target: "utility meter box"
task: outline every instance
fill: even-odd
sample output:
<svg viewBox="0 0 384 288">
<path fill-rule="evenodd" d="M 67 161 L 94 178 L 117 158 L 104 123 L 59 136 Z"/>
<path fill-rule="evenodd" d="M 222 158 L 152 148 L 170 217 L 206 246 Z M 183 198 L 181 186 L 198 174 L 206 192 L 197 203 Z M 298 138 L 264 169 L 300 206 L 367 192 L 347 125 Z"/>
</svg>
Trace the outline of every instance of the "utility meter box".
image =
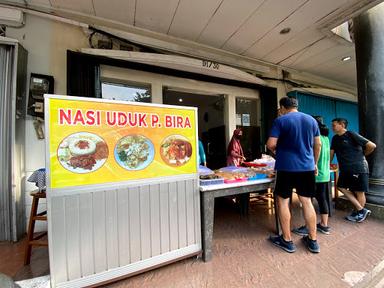
<svg viewBox="0 0 384 288">
<path fill-rule="evenodd" d="M 53 76 L 44 75 L 31 73 L 30 82 L 29 92 L 28 105 L 27 114 L 33 116 L 38 117 L 44 119 L 44 94 L 52 94 L 54 91 L 54 80 Z"/>
</svg>

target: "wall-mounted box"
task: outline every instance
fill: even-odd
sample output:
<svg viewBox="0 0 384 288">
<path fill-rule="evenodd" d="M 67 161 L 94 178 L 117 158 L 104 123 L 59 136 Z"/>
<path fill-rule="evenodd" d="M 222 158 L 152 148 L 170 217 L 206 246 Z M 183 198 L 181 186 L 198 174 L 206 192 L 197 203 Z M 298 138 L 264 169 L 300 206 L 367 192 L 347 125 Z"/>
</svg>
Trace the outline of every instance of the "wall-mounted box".
<svg viewBox="0 0 384 288">
<path fill-rule="evenodd" d="M 20 27 L 25 24 L 24 23 L 24 16 L 23 12 L 17 9 L 10 8 L 4 7 L 0 7 L 0 24 L 3 25 L 14 27 Z"/>
<path fill-rule="evenodd" d="M 32 116 L 44 118 L 44 94 L 54 94 L 54 80 L 53 76 L 38 74 L 31 73 L 30 83 L 27 114 Z"/>
</svg>

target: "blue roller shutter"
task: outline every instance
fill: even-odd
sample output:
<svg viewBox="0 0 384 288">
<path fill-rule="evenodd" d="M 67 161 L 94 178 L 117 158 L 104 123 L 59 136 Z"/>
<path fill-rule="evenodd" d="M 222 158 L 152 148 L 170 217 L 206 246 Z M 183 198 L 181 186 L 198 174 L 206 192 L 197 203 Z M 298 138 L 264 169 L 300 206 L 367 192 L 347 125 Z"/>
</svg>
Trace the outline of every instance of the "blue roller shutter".
<svg viewBox="0 0 384 288">
<path fill-rule="evenodd" d="M 299 111 L 312 115 L 318 115 L 323 117 L 326 125 L 331 128 L 331 123 L 332 119 L 339 117 L 345 118 L 348 120 L 349 124 L 348 130 L 359 132 L 358 115 L 358 107 L 357 103 L 350 102 L 337 99 L 326 96 L 308 94 L 296 91 L 288 92 L 288 96 L 294 97 L 298 99 L 299 103 Z M 330 139 L 333 135 L 331 130 L 330 133 Z"/>
<path fill-rule="evenodd" d="M 334 134 L 331 127 L 332 127 L 331 121 L 335 118 L 341 117 L 347 119 L 349 123 L 348 130 L 359 132 L 358 113 L 358 105 L 355 103 L 341 100 L 333 98 L 327 96 L 323 96 L 308 94 L 296 91 L 288 92 L 288 96 L 297 98 L 299 102 L 299 110 L 302 112 L 315 116 L 315 115 L 322 116 L 325 124 L 329 127 L 330 131 L 329 137 L 330 142 Z M 336 157 L 332 163 L 337 163 Z"/>
</svg>

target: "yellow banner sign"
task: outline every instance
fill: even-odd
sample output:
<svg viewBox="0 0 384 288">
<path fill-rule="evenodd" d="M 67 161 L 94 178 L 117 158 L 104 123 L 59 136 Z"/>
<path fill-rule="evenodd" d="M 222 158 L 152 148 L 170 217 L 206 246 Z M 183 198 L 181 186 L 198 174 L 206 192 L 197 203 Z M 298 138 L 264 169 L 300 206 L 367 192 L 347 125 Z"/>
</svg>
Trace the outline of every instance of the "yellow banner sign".
<svg viewBox="0 0 384 288">
<path fill-rule="evenodd" d="M 47 116 L 49 131 L 50 175 L 50 188 L 63 188 L 73 186 L 120 182 L 125 181 L 197 173 L 196 128 L 196 109 L 147 104 L 143 105 L 131 103 L 117 103 L 100 100 L 91 101 L 87 98 L 54 97 L 48 99 Z"/>
</svg>

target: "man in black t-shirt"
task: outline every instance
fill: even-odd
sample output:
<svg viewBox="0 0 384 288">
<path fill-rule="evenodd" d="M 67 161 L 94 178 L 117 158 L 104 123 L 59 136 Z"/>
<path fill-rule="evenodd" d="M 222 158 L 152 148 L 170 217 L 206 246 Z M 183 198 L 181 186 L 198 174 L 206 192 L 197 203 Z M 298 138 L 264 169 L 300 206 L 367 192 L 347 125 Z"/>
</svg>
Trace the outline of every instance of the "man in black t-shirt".
<svg viewBox="0 0 384 288">
<path fill-rule="evenodd" d="M 339 190 L 351 201 L 356 210 L 350 215 L 345 218 L 348 220 L 354 222 L 362 222 L 372 212 L 364 207 L 366 202 L 365 192 L 368 192 L 369 184 L 368 186 L 369 171 L 367 162 L 365 156 L 371 154 L 377 146 L 372 142 L 358 134 L 347 130 L 348 121 L 343 118 L 337 118 L 332 120 L 332 128 L 335 134 L 332 139 L 330 154 L 330 159 L 332 162 L 335 152 L 339 165 L 339 169 L 340 173 L 337 185 Z"/>
</svg>

